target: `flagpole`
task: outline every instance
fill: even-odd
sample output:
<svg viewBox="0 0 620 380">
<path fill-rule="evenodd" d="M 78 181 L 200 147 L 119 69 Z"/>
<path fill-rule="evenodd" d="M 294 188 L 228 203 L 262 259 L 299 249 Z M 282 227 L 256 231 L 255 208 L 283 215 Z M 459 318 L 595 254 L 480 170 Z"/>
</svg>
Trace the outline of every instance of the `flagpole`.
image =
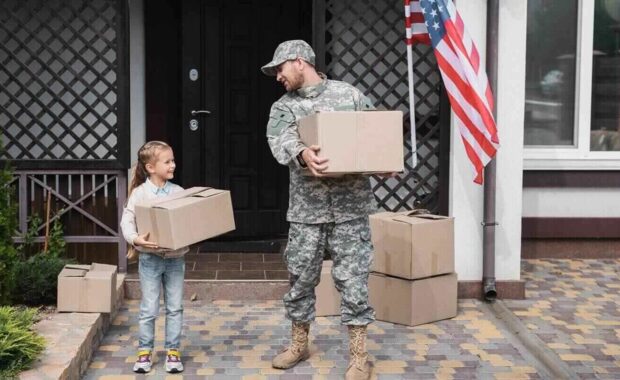
<svg viewBox="0 0 620 380">
<path fill-rule="evenodd" d="M 412 171 L 417 165 L 417 151 L 416 136 L 415 113 L 414 77 L 413 68 L 412 40 L 411 12 L 410 0 L 404 0 L 405 8 L 406 43 L 407 53 L 408 78 L 409 100 L 410 132 L 412 160 Z"/>
</svg>

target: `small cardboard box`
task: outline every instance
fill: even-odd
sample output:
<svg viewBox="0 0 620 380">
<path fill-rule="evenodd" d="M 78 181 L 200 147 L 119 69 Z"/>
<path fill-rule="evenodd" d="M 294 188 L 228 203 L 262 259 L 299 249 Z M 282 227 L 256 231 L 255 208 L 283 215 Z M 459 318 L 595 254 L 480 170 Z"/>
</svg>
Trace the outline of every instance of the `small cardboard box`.
<svg viewBox="0 0 620 380">
<path fill-rule="evenodd" d="M 420 214 L 415 211 L 397 212 L 383 212 L 375 214 L 369 216 L 374 253 L 374 262 L 372 270 L 376 272 L 407 279 L 416 279 L 454 272 L 454 221 L 452 217 L 440 216 L 429 214 Z"/>
<path fill-rule="evenodd" d="M 457 313 L 457 277 L 456 273 L 415 280 L 407 280 L 376 273 L 371 273 L 369 279 L 369 302 L 374 309 L 378 320 L 412 326 L 423 324 L 454 317 Z"/>
<path fill-rule="evenodd" d="M 319 283 L 315 289 L 316 300 L 315 307 L 317 317 L 330 316 L 340 316 L 341 314 L 340 308 L 341 302 L 341 297 L 335 286 L 331 273 L 333 262 L 330 260 L 324 260 Z"/>
<path fill-rule="evenodd" d="M 304 117 L 298 121 L 298 129 L 301 139 L 306 146 L 316 145 L 321 146 L 317 156 L 328 158 L 328 169 L 323 172 L 327 174 L 366 173 L 400 172 L 404 170 L 403 116 L 401 111 L 363 111 L 347 112 L 335 111 L 333 112 L 320 112 Z"/>
<path fill-rule="evenodd" d="M 156 242 L 161 248 L 176 249 L 234 230 L 235 224 L 230 192 L 206 187 L 193 187 L 162 198 L 155 199 L 136 204 L 135 211 L 138 234 L 149 232 L 149 240 Z"/>
<path fill-rule="evenodd" d="M 113 265 L 94 263 L 91 265 L 66 265 L 58 276 L 57 297 L 57 310 L 63 312 L 88 312 L 111 313 L 114 308 L 116 300 L 116 289 L 117 267 Z"/>
</svg>

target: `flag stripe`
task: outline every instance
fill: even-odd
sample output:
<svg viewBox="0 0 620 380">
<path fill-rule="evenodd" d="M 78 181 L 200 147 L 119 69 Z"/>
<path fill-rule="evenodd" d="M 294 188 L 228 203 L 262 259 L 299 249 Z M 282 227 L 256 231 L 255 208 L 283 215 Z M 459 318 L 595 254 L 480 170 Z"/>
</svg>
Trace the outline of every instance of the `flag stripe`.
<svg viewBox="0 0 620 380">
<path fill-rule="evenodd" d="M 489 111 L 486 106 L 480 106 L 480 104 L 484 102 L 485 98 L 481 98 L 478 93 L 476 93 L 468 83 L 468 82 L 455 72 L 455 67 L 446 63 L 442 54 L 440 53 L 435 55 L 443 74 L 444 82 L 451 81 L 454 85 L 453 90 L 458 90 L 462 95 L 462 97 L 458 97 L 459 103 L 463 104 L 467 103 L 471 108 L 471 112 L 475 112 L 476 116 L 470 118 L 479 122 L 481 130 L 484 130 L 486 136 L 493 141 L 495 141 L 495 125 L 492 114 Z"/>
<path fill-rule="evenodd" d="M 431 45 L 431 43 L 425 23 L 424 17 L 422 13 L 419 1 L 410 2 L 410 0 L 405 0 L 405 12 L 406 34 L 406 44 L 411 45 L 415 42 Z"/>
<path fill-rule="evenodd" d="M 454 84 L 448 79 L 444 80 L 452 106 L 453 112 L 460 118 L 464 125 L 469 131 L 480 147 L 489 156 L 493 156 L 496 149 L 494 145 L 489 140 L 485 135 L 489 133 L 484 130 L 484 126 L 480 119 L 479 115 L 475 113 L 471 106 L 467 107 L 469 104 L 461 101 L 463 98 L 459 99 L 460 92 L 454 88 Z M 469 107 L 469 112 L 465 111 Z"/>
</svg>

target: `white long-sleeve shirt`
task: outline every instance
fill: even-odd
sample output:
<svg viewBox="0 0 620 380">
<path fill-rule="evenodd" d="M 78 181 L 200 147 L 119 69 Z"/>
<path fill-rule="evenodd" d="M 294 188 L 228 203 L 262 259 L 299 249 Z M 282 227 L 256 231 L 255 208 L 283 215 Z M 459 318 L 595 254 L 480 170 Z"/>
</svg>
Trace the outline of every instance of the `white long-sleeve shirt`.
<svg viewBox="0 0 620 380">
<path fill-rule="evenodd" d="M 166 196 L 183 190 L 183 188 L 168 181 L 160 188 L 154 185 L 148 178 L 144 183 L 134 189 L 129 197 L 127 204 L 123 211 L 120 226 L 123 236 L 129 245 L 133 245 L 134 240 L 138 237 L 135 214 L 135 205 L 140 202 Z M 189 251 L 189 247 L 183 247 L 176 250 L 164 249 L 150 249 L 140 246 L 135 246 L 136 250 L 147 253 L 152 253 L 167 258 L 181 257 Z"/>
</svg>

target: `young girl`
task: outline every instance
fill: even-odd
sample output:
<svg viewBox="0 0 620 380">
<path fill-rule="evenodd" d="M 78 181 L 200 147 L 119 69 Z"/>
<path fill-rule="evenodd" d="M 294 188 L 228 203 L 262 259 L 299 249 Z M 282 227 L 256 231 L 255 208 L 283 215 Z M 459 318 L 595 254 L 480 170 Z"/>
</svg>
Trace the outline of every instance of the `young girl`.
<svg viewBox="0 0 620 380">
<path fill-rule="evenodd" d="M 176 250 L 160 249 L 155 241 L 148 241 L 149 233 L 138 235 L 135 218 L 135 204 L 141 201 L 165 196 L 183 190 L 180 186 L 171 183 L 176 165 L 171 147 L 166 143 L 158 141 L 150 141 L 143 145 L 138 152 L 138 160 L 133 178 L 130 185 L 130 195 L 123 213 L 120 226 L 124 237 L 139 253 L 139 275 L 142 295 L 139 318 L 139 342 L 138 357 L 132 370 L 139 373 L 148 373 L 152 366 L 152 354 L 154 347 L 154 339 L 155 321 L 159 311 L 160 287 L 163 286 L 166 315 L 165 328 L 165 343 L 164 347 L 167 351 L 165 370 L 170 373 L 177 373 L 184 370 L 179 351 L 183 319 L 183 288 L 185 267 L 184 256 L 188 249 L 187 247 Z"/>
</svg>

